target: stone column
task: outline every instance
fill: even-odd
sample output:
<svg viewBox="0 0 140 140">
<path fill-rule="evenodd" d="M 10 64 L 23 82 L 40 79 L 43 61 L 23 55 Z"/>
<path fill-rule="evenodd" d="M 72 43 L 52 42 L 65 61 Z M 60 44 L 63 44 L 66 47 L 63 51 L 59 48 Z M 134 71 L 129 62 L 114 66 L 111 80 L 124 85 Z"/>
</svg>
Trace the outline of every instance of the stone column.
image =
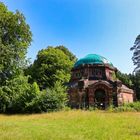
<svg viewBox="0 0 140 140">
<path fill-rule="evenodd" d="M 123 99 L 121 94 L 120 93 L 117 95 L 118 101 L 118 106 L 124 105 L 123 104 Z"/>
<path fill-rule="evenodd" d="M 82 108 L 82 100 L 83 92 L 81 91 L 79 91 L 79 108 Z"/>
<path fill-rule="evenodd" d="M 88 92 L 90 93 L 88 93 L 89 97 L 89 106 L 94 106 L 94 94 L 92 90 L 90 88 Z"/>
</svg>

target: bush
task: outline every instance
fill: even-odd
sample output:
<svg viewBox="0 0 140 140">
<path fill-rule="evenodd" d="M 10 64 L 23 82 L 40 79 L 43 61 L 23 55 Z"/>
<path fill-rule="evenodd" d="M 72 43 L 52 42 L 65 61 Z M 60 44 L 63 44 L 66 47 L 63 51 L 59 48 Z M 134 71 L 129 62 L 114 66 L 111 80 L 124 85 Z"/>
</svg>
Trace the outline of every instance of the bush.
<svg viewBox="0 0 140 140">
<path fill-rule="evenodd" d="M 33 99 L 36 98 L 37 95 L 40 94 L 40 91 L 38 86 L 37 83 L 34 82 L 32 85 L 28 83 L 24 83 L 27 84 L 25 89 L 25 86 L 23 90 L 21 90 L 23 91 L 16 94 L 14 93 L 13 99 L 12 102 L 11 112 L 14 113 L 33 113 L 28 110 L 28 105 L 31 101 L 32 102 Z"/>
<path fill-rule="evenodd" d="M 28 103 L 32 101 L 32 99 L 36 97 L 36 95 L 40 92 L 37 84 L 35 83 L 32 84 L 32 85 L 28 83 L 28 77 L 26 77 L 22 75 L 19 76 L 9 81 L 7 81 L 6 85 L 1 87 L 0 90 L 0 112 L 3 113 L 25 113 L 26 111 L 26 107 Z"/>
<path fill-rule="evenodd" d="M 29 84 L 28 81 L 28 77 L 26 77 L 21 75 L 7 82 L 6 86 L 2 86 L 0 89 L 0 113 L 32 113 L 47 112 L 59 110 L 65 107 L 67 100 L 66 88 L 60 83 L 58 82 L 55 83 L 54 87 L 41 91 L 40 92 L 39 87 L 35 81 L 33 84 Z"/>
<path fill-rule="evenodd" d="M 137 111 L 140 111 L 140 102 L 136 102 L 132 103 L 126 104 L 126 106 L 132 108 Z"/>
<path fill-rule="evenodd" d="M 10 99 L 6 91 L 5 93 L 5 90 L 9 91 L 7 90 L 9 90 L 8 87 L 0 87 L 0 113 L 5 113 L 7 110 L 7 108 L 10 103 Z"/>
<path fill-rule="evenodd" d="M 57 111 L 65 107 L 67 100 L 66 89 L 61 83 L 57 82 L 56 82 L 53 88 L 49 88 L 40 92 L 41 93 L 37 95 L 27 106 L 28 109 L 27 110 L 34 113 L 47 112 L 53 111 Z"/>
<path fill-rule="evenodd" d="M 117 107 L 112 109 L 111 111 L 116 112 L 120 112 L 133 111 L 138 111 L 139 113 L 140 109 L 140 102 L 132 102 L 134 103 L 129 103 L 125 104 L 122 106 Z"/>
</svg>

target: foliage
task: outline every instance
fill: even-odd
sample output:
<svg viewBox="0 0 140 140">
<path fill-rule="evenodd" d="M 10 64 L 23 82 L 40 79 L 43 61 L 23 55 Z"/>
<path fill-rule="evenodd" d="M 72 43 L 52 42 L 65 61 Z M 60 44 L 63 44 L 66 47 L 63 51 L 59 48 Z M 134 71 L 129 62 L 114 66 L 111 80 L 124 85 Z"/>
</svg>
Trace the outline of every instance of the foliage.
<svg viewBox="0 0 140 140">
<path fill-rule="evenodd" d="M 65 105 L 67 100 L 66 93 L 66 88 L 63 86 L 58 82 L 56 82 L 54 87 L 53 88 L 49 88 L 40 92 L 38 85 L 34 82 L 32 85 L 28 83 L 28 77 L 23 76 L 19 76 L 10 81 L 8 81 L 7 85 L 0 88 L 0 112 L 3 113 L 33 113 L 44 112 L 53 111 L 61 109 L 66 106 Z"/>
<path fill-rule="evenodd" d="M 133 84 L 132 87 L 134 90 L 136 94 L 136 98 L 139 100 L 140 100 L 140 72 L 138 72 L 132 75 L 130 75 L 130 78 Z"/>
<path fill-rule="evenodd" d="M 7 93 L 8 92 L 4 92 L 9 89 L 8 88 L 7 86 L 4 87 L 0 87 L 0 113 L 5 113 L 7 110 L 8 106 L 10 103 L 10 99 Z"/>
<path fill-rule="evenodd" d="M 95 106 L 89 106 L 88 110 L 91 111 L 95 111 L 96 109 L 96 111 L 100 109 Z"/>
<path fill-rule="evenodd" d="M 77 60 L 76 56 L 71 52 L 68 50 L 69 49 L 62 45 L 58 46 L 57 46 L 54 48 L 62 50 L 69 58 L 74 64 Z"/>
<path fill-rule="evenodd" d="M 130 50 L 134 51 L 133 54 L 132 60 L 133 60 L 134 65 L 136 65 L 136 69 L 135 67 L 134 72 L 136 72 L 140 70 L 140 35 L 138 35 L 134 43 L 133 47 L 130 48 Z"/>
<path fill-rule="evenodd" d="M 43 112 L 51 110 L 58 110 L 64 107 L 66 102 L 66 95 L 65 88 L 57 81 L 68 82 L 70 75 L 70 70 L 72 66 L 73 62 L 70 60 L 70 56 L 74 59 L 68 49 L 63 48 L 63 51 L 61 50 L 62 48 L 53 48 L 51 47 L 45 50 L 41 50 L 38 54 L 37 59 L 34 64 L 31 71 L 35 78 L 31 85 L 28 81 L 29 77 L 28 76 L 24 76 L 23 71 L 26 65 L 27 61 L 25 57 L 27 52 L 27 49 L 30 44 L 32 39 L 31 40 L 32 35 L 28 24 L 25 23 L 25 17 L 18 10 L 14 13 L 8 10 L 6 6 L 2 3 L 0 3 L 0 113 L 26 113 L 39 112 Z M 39 86 L 45 90 L 41 91 L 40 90 Z M 48 85 L 51 85 L 52 87 L 47 89 Z M 37 81 L 39 85 L 38 87 Z M 68 54 L 69 56 L 65 55 Z"/>
<path fill-rule="evenodd" d="M 122 83 L 126 85 L 130 88 L 132 88 L 135 92 L 137 101 L 138 100 L 140 100 L 140 72 L 137 71 L 135 74 L 124 74 L 119 71 L 118 71 L 116 75 L 118 79 L 122 81 Z"/>
<path fill-rule="evenodd" d="M 1 87 L 0 89 L 0 93 L 1 107 L 0 112 L 9 113 L 25 113 L 26 111 L 26 107 L 27 103 L 31 102 L 33 98 L 35 98 L 39 91 L 38 90 L 36 83 L 33 83 L 33 85 L 30 85 L 28 82 L 28 77 L 26 77 L 21 75 L 9 81 L 7 81 L 6 85 Z"/>
<path fill-rule="evenodd" d="M 135 90 L 137 99 L 140 100 L 140 35 L 138 35 L 134 43 L 133 47 L 130 48 L 131 51 L 135 51 L 133 53 L 132 61 L 133 60 L 134 65 L 136 65 L 135 70 L 134 68 L 134 73 L 135 74 L 131 75 L 131 79 L 133 83 L 133 89 Z"/>
<path fill-rule="evenodd" d="M 67 100 L 66 88 L 64 86 L 63 87 L 61 83 L 57 82 L 56 82 L 53 88 L 49 88 L 46 90 L 41 91 L 41 93 L 39 94 L 28 104 L 27 109 L 28 111 L 36 113 L 42 112 L 46 112 L 55 111 L 59 110 L 65 107 Z"/>
<path fill-rule="evenodd" d="M 27 49 L 31 42 L 31 39 L 32 35 L 28 24 L 25 23 L 25 17 L 18 11 L 17 11 L 14 13 L 8 10 L 6 6 L 2 3 L 0 3 L 0 86 L 5 85 L 6 80 L 8 80 L 12 78 L 20 73 L 20 69 L 25 61 L 25 57 L 27 50 Z"/>
<path fill-rule="evenodd" d="M 112 111 L 117 112 L 122 112 L 135 111 L 140 112 L 140 102 L 132 102 L 134 103 L 129 103 L 125 104 L 122 106 L 117 107 L 112 109 Z"/>
<path fill-rule="evenodd" d="M 66 90 L 60 83 L 56 82 L 55 86 L 53 88 L 45 90 L 41 92 L 40 91 L 38 85 L 34 81 L 33 85 L 29 85 L 27 77 L 21 76 L 20 76 L 8 82 L 7 85 L 8 86 L 3 86 L 0 90 L 0 112 L 11 113 L 29 113 L 46 112 L 51 111 L 58 110 L 64 107 L 66 102 Z"/>
<path fill-rule="evenodd" d="M 64 52 L 59 49 L 56 49 L 52 47 L 48 47 L 47 49 L 42 49 L 42 50 L 38 52 L 37 58 L 34 62 L 33 65 L 30 66 L 26 73 L 30 75 L 31 75 L 31 77 L 30 81 L 32 82 L 36 81 L 38 84 L 41 90 L 46 88 L 49 87 L 53 87 L 56 81 L 61 81 L 59 82 L 65 83 L 69 81 L 70 77 L 70 72 L 73 65 L 73 63 L 69 58 L 68 56 L 64 54 Z"/>
<path fill-rule="evenodd" d="M 140 102 L 134 102 L 132 103 L 126 104 L 126 106 L 134 109 L 135 110 L 140 112 Z"/>
<path fill-rule="evenodd" d="M 112 78 L 114 81 L 117 80 L 116 73 L 114 72 L 112 72 Z"/>
<path fill-rule="evenodd" d="M 137 101 L 138 100 L 140 100 L 140 72 L 138 71 L 134 74 L 124 74 L 119 71 L 116 73 L 117 78 L 122 81 L 122 83 L 126 85 L 130 88 L 132 88 L 135 92 Z"/>
<path fill-rule="evenodd" d="M 119 71 L 116 73 L 116 77 L 120 80 L 123 81 L 121 82 L 131 88 L 133 83 L 132 82 L 131 77 L 130 79 L 130 75 L 122 73 Z"/>
</svg>

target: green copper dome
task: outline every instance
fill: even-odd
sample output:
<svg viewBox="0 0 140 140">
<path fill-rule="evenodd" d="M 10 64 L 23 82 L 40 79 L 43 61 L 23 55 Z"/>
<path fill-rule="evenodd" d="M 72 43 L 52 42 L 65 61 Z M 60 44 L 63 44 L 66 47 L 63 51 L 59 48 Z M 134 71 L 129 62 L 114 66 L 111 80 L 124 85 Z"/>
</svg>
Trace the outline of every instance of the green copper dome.
<svg viewBox="0 0 140 140">
<path fill-rule="evenodd" d="M 83 58 L 79 59 L 75 64 L 74 67 L 77 67 L 84 64 L 107 64 L 111 66 L 112 68 L 113 66 L 113 64 L 104 57 L 101 56 L 96 54 L 89 54 Z"/>
</svg>

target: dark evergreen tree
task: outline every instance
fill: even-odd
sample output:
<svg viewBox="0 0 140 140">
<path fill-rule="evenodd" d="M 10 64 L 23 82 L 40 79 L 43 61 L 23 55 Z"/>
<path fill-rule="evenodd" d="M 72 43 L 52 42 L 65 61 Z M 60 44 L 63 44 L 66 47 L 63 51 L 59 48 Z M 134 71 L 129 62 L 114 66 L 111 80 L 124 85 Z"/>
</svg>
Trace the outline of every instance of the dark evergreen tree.
<svg viewBox="0 0 140 140">
<path fill-rule="evenodd" d="M 136 99 L 139 100 L 140 100 L 140 72 L 137 72 L 137 73 L 130 75 L 129 75 L 131 80 L 133 84 L 132 83 L 132 88 L 133 88 L 136 94 Z"/>
<path fill-rule="evenodd" d="M 130 50 L 135 51 L 133 53 L 133 57 L 132 58 L 133 62 L 136 67 L 134 70 L 134 72 L 138 72 L 140 69 L 140 35 L 138 35 L 134 43 L 133 47 L 130 48 Z"/>
<path fill-rule="evenodd" d="M 130 77 L 132 81 L 133 85 L 133 88 L 135 91 L 137 99 L 140 100 L 140 36 L 139 34 L 136 38 L 135 42 L 134 43 L 133 47 L 130 48 L 131 51 L 135 51 L 133 53 L 133 57 L 132 58 L 133 62 L 136 67 L 135 66 L 134 72 Z"/>
</svg>

